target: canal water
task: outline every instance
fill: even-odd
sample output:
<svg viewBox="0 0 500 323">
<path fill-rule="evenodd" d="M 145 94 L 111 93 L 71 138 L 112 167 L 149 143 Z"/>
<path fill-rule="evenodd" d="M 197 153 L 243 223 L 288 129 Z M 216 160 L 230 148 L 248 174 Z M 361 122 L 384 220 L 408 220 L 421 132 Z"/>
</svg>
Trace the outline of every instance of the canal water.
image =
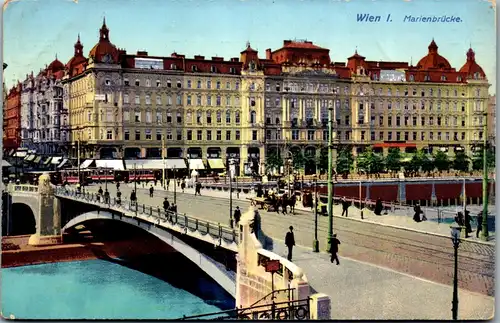
<svg viewBox="0 0 500 323">
<path fill-rule="evenodd" d="M 152 257 L 146 257 L 133 262 L 121 263 L 113 261 L 94 260 L 54 263 L 1 269 L 1 297 L 2 317 L 12 317 L 19 319 L 173 319 L 191 315 L 216 312 L 226 309 L 234 308 L 234 299 L 216 283 L 187 260 L 173 257 L 166 263 Z"/>
</svg>

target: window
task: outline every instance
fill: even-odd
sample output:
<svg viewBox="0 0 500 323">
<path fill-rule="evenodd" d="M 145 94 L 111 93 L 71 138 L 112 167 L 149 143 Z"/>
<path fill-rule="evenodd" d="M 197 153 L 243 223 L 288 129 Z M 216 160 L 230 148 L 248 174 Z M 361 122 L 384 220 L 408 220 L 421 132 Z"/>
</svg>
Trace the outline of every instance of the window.
<svg viewBox="0 0 500 323">
<path fill-rule="evenodd" d="M 417 140 L 417 132 L 412 132 L 412 140 L 415 141 Z"/>
<path fill-rule="evenodd" d="M 167 112 L 166 117 L 166 122 L 168 123 L 172 123 L 172 116 L 171 112 Z"/>
<path fill-rule="evenodd" d="M 409 125 L 409 118 L 410 117 L 406 116 L 404 118 L 404 125 L 407 126 Z"/>
<path fill-rule="evenodd" d="M 181 123 L 182 121 L 182 117 L 180 112 L 177 112 L 176 115 L 176 121 L 177 123 Z"/>
<path fill-rule="evenodd" d="M 156 123 L 161 124 L 162 122 L 162 113 L 160 112 L 156 112 Z"/>
<path fill-rule="evenodd" d="M 201 89 L 201 80 L 198 80 L 197 83 L 197 88 L 200 89 Z"/>
<path fill-rule="evenodd" d="M 146 114 L 146 123 L 151 123 L 152 121 L 152 115 L 151 111 L 147 111 Z"/>
<path fill-rule="evenodd" d="M 219 106 L 221 105 L 221 98 L 218 94 L 218 96 L 216 96 L 216 105 Z"/>
<path fill-rule="evenodd" d="M 442 118 L 441 117 L 437 117 L 437 125 L 440 126 L 441 126 L 441 122 Z"/>
<path fill-rule="evenodd" d="M 135 112 L 135 122 L 141 122 L 141 113 L 139 112 Z"/>
<path fill-rule="evenodd" d="M 307 134 L 308 138 L 308 140 L 315 140 L 315 131 L 313 130 L 308 130 Z"/>
<path fill-rule="evenodd" d="M 167 88 L 171 88 L 172 87 L 171 80 L 167 80 Z"/>
<path fill-rule="evenodd" d="M 425 132 L 421 132 L 421 140 L 424 141 L 425 139 Z"/>
<path fill-rule="evenodd" d="M 216 139 L 217 141 L 221 141 L 222 139 L 222 132 L 221 130 L 217 130 L 216 135 Z"/>
<path fill-rule="evenodd" d="M 392 132 L 389 131 L 388 134 L 388 141 L 391 141 L 392 139 Z"/>
<path fill-rule="evenodd" d="M 256 122 L 256 113 L 255 111 L 251 111 L 250 118 L 250 122 L 251 124 L 255 124 Z"/>
<path fill-rule="evenodd" d="M 129 121 L 130 119 L 130 115 L 129 111 L 124 111 L 123 117 L 124 121 Z"/>
<path fill-rule="evenodd" d="M 135 133 L 135 140 L 137 141 L 141 140 L 141 134 L 140 130 L 136 130 Z"/>
<path fill-rule="evenodd" d="M 145 101 L 147 105 L 150 105 L 151 103 L 151 99 L 150 95 L 146 95 L 145 97 Z"/>
<path fill-rule="evenodd" d="M 160 80 L 156 80 L 156 85 L 157 87 L 161 87 L 161 81 Z"/>
<path fill-rule="evenodd" d="M 412 118 L 412 122 L 413 126 L 417 126 L 417 116 L 413 116 Z"/>
<path fill-rule="evenodd" d="M 217 123 L 221 123 L 221 112 L 219 109 L 216 113 L 216 121 Z"/>
<path fill-rule="evenodd" d="M 156 98 L 156 103 L 157 105 L 161 105 L 162 101 L 161 103 L 161 95 L 158 95 L 157 93 Z"/>
<path fill-rule="evenodd" d="M 187 80 L 187 88 L 191 88 L 192 87 L 191 80 Z"/>
<path fill-rule="evenodd" d="M 150 87 L 151 85 L 149 78 L 148 80 L 147 78 L 145 82 L 146 86 L 146 87 Z"/>
<path fill-rule="evenodd" d="M 230 87 L 230 82 L 226 82 L 226 89 L 229 90 L 230 90 L 231 86 Z"/>
<path fill-rule="evenodd" d="M 365 131 L 361 131 L 361 140 L 365 140 Z"/>
<path fill-rule="evenodd" d="M 230 106 L 231 104 L 231 97 L 227 96 L 226 99 L 226 106 Z"/>
<path fill-rule="evenodd" d="M 236 130 L 235 133 L 235 140 L 240 140 L 240 130 Z"/>
<path fill-rule="evenodd" d="M 212 122 L 212 115 L 211 111 L 207 111 L 206 115 L 207 124 L 211 124 Z"/>
<path fill-rule="evenodd" d="M 349 117 L 349 116 L 345 116 L 345 125 L 349 125 L 349 120 L 350 122 Z"/>
<path fill-rule="evenodd" d="M 222 82 L 218 81 L 216 83 L 216 89 L 220 89 L 221 87 L 221 83 Z"/>
<path fill-rule="evenodd" d="M 198 95 L 197 98 L 197 106 L 201 106 L 202 104 L 202 99 L 201 95 Z"/>
<path fill-rule="evenodd" d="M 214 73 L 217 71 L 216 66 L 212 65 L 210 69 L 211 72 Z"/>
<path fill-rule="evenodd" d="M 191 95 L 188 95 L 187 98 L 187 105 L 191 105 L 192 101 L 191 103 Z"/>
<path fill-rule="evenodd" d="M 252 133 L 252 140 L 254 141 L 258 140 L 258 134 L 257 130 L 253 130 Z"/>
<path fill-rule="evenodd" d="M 140 86 L 140 82 L 139 79 L 136 79 L 135 82 L 135 86 Z"/>
<path fill-rule="evenodd" d="M 266 91 L 270 91 L 270 84 L 268 83 L 266 83 Z"/>
<path fill-rule="evenodd" d="M 107 140 L 111 140 L 113 139 L 112 130 L 107 130 L 106 137 Z"/>
<path fill-rule="evenodd" d="M 299 138 L 299 130 L 292 130 L 292 140 L 298 140 Z"/>
<path fill-rule="evenodd" d="M 187 140 L 191 141 L 192 139 L 192 130 L 187 130 Z"/>
<path fill-rule="evenodd" d="M 124 80 L 124 84 L 125 86 L 129 86 L 129 82 L 128 78 L 125 78 Z"/>
<path fill-rule="evenodd" d="M 231 139 L 231 132 L 232 131 L 228 130 L 226 132 L 226 141 L 230 141 Z"/>
<path fill-rule="evenodd" d="M 197 130 L 197 140 L 200 141 L 202 140 L 202 130 Z"/>
<path fill-rule="evenodd" d="M 201 111 L 197 111 L 196 123 L 200 124 L 201 123 L 202 113 Z"/>
<path fill-rule="evenodd" d="M 129 103 L 129 95 L 128 94 L 124 94 L 123 99 L 124 103 L 128 103 L 127 104 Z"/>
<path fill-rule="evenodd" d="M 391 127 L 392 125 L 392 116 L 388 116 L 388 126 Z"/>
<path fill-rule="evenodd" d="M 465 140 L 466 138 L 466 134 L 467 133 L 463 132 L 461 134 L 461 140 Z"/>
<path fill-rule="evenodd" d="M 130 134 L 129 130 L 125 130 L 124 133 L 124 140 L 130 140 Z"/>
<path fill-rule="evenodd" d="M 172 134 L 171 130 L 167 130 L 166 135 L 166 140 L 172 140 L 173 138 L 172 139 Z"/>
<path fill-rule="evenodd" d="M 157 130 L 156 133 L 156 140 L 162 140 L 162 134 L 161 130 Z"/>
<path fill-rule="evenodd" d="M 421 126 L 425 126 L 425 116 L 422 116 L 421 119 Z"/>
<path fill-rule="evenodd" d="M 384 124 L 384 118 L 381 114 L 379 117 L 379 126 L 383 126 Z"/>
<path fill-rule="evenodd" d="M 371 131 L 371 137 L 370 135 L 371 141 L 372 141 L 376 140 L 375 136 L 375 132 L 373 131 Z"/>
<path fill-rule="evenodd" d="M 182 84 L 181 81 L 178 80 L 177 83 L 177 88 L 182 88 Z"/>
<path fill-rule="evenodd" d="M 212 132 L 211 130 L 207 130 L 206 133 L 206 139 L 207 141 L 211 141 L 212 139 Z"/>
<path fill-rule="evenodd" d="M 407 141 L 409 140 L 409 132 L 405 132 L 404 135 L 404 140 Z"/>
<path fill-rule="evenodd" d="M 192 122 L 192 112 L 190 111 L 188 111 L 186 115 L 187 119 L 186 120 L 188 124 L 191 124 Z"/>
<path fill-rule="evenodd" d="M 167 95 L 167 105 L 172 105 L 172 97 L 169 95 Z"/>
<path fill-rule="evenodd" d="M 177 97 L 177 102 L 176 103 L 177 105 L 181 105 L 182 103 L 182 96 L 178 94 Z"/>
<path fill-rule="evenodd" d="M 177 141 L 178 140 L 182 140 L 182 131 L 181 129 L 177 129 L 176 132 Z"/>
<path fill-rule="evenodd" d="M 226 123 L 231 123 L 231 114 L 230 110 L 227 110 L 226 113 Z"/>
<path fill-rule="evenodd" d="M 135 104 L 140 104 L 140 99 L 139 95 L 136 95 L 135 98 Z"/>
<path fill-rule="evenodd" d="M 235 85 L 235 90 L 239 90 L 239 82 L 236 82 Z"/>
<path fill-rule="evenodd" d="M 209 95 L 207 95 L 207 106 L 211 106 L 212 104 L 211 96 Z"/>
<path fill-rule="evenodd" d="M 396 119 L 396 126 L 398 126 L 398 128 L 401 124 L 400 116 L 397 116 Z"/>
<path fill-rule="evenodd" d="M 211 82 L 209 79 L 207 82 L 207 89 L 211 89 Z"/>
</svg>

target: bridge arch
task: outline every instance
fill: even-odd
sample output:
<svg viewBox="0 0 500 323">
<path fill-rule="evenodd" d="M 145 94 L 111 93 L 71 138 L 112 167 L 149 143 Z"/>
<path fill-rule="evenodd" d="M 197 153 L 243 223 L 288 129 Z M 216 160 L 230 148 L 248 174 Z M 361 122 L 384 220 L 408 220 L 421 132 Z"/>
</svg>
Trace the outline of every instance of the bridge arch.
<svg viewBox="0 0 500 323">
<path fill-rule="evenodd" d="M 232 296 L 236 298 L 236 278 L 230 272 L 226 270 L 224 266 L 208 257 L 167 231 L 151 224 L 142 223 L 138 224 L 137 220 L 127 217 L 122 217 L 114 216 L 110 212 L 104 211 L 92 211 L 80 215 L 70 220 L 61 230 L 62 234 L 67 230 L 84 222 L 89 220 L 104 219 L 108 219 L 117 221 L 121 221 L 142 229 L 153 235 L 169 245 L 194 263 L 210 276 L 223 288 Z"/>
<path fill-rule="evenodd" d="M 23 203 L 12 203 L 10 210 L 10 220 L 11 222 L 9 235 L 25 235 L 32 234 L 36 233 L 37 224 L 34 210 L 29 204 Z"/>
</svg>

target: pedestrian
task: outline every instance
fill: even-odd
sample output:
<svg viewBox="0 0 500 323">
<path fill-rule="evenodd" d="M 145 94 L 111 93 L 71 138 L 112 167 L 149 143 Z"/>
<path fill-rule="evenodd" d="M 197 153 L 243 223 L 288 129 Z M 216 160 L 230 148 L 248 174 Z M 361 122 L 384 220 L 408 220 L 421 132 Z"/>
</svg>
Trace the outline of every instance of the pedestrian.
<svg viewBox="0 0 500 323">
<path fill-rule="evenodd" d="M 182 192 L 184 193 L 184 192 L 186 185 L 185 179 L 183 179 L 181 185 Z"/>
<path fill-rule="evenodd" d="M 169 190 L 170 181 L 171 180 L 167 178 L 166 183 L 166 189 Z"/>
<path fill-rule="evenodd" d="M 149 194 L 151 198 L 153 198 L 154 190 L 153 186 L 151 186 L 149 190 Z"/>
<path fill-rule="evenodd" d="M 198 195 L 202 196 L 201 195 L 201 184 L 200 182 L 196 182 L 195 187 L 195 196 Z"/>
<path fill-rule="evenodd" d="M 241 212 L 238 205 L 237 207 L 236 205 L 236 209 L 235 209 L 233 217 L 235 221 L 235 222 L 237 226 L 239 222 L 241 217 Z"/>
<path fill-rule="evenodd" d="M 165 197 L 163 203 L 163 207 L 165 211 L 165 212 L 169 209 L 170 205 L 170 204 L 167 197 Z"/>
<path fill-rule="evenodd" d="M 136 205 L 137 201 L 137 198 L 135 190 L 132 190 L 130 197 L 130 199 L 132 203 L 132 205 Z"/>
<path fill-rule="evenodd" d="M 337 239 L 337 235 L 335 234 L 334 233 L 333 237 L 330 242 L 330 248 L 331 258 L 330 257 L 331 263 L 333 263 L 335 259 L 337 265 L 339 265 L 339 261 L 337 253 L 338 253 L 339 248 L 338 246 L 342 243 Z"/>
<path fill-rule="evenodd" d="M 481 210 L 477 215 L 476 219 L 477 223 L 476 234 L 476 238 L 479 238 L 479 234 L 482 230 L 483 214 L 483 213 Z"/>
<path fill-rule="evenodd" d="M 117 181 L 116 184 L 117 192 L 119 190 L 120 186 L 120 182 Z"/>
<path fill-rule="evenodd" d="M 378 198 L 376 202 L 374 213 L 377 215 L 381 215 L 381 214 L 383 207 L 382 202 L 380 198 Z"/>
<path fill-rule="evenodd" d="M 289 229 L 291 231 L 287 232 L 285 239 L 285 243 L 288 248 L 288 252 L 287 259 L 290 261 L 292 261 L 292 256 L 293 246 L 295 246 L 294 234 L 293 231 L 293 226 L 290 226 Z"/>
<path fill-rule="evenodd" d="M 344 196 L 342 199 L 341 205 L 342 203 L 342 210 L 343 208 L 342 215 L 340 216 L 344 216 L 344 213 L 346 217 L 348 217 L 348 213 L 349 203 Z"/>
<path fill-rule="evenodd" d="M 117 193 L 117 204 L 120 205 L 121 203 L 121 194 L 122 194 L 119 190 L 118 188 Z"/>
<path fill-rule="evenodd" d="M 469 233 L 472 233 L 471 222 L 470 212 L 467 210 L 465 210 L 465 215 L 464 220 L 465 218 L 465 224 L 466 232 L 465 237 L 467 238 Z"/>
<path fill-rule="evenodd" d="M 104 193 L 104 197 L 105 203 L 109 204 L 110 202 L 110 194 L 108 190 L 106 189 Z"/>
<path fill-rule="evenodd" d="M 102 187 L 99 187 L 98 193 L 99 195 L 103 195 L 103 191 Z"/>
<path fill-rule="evenodd" d="M 417 203 L 414 207 L 414 214 L 413 218 L 415 222 L 421 222 L 420 216 L 421 210 L 419 203 Z"/>
</svg>

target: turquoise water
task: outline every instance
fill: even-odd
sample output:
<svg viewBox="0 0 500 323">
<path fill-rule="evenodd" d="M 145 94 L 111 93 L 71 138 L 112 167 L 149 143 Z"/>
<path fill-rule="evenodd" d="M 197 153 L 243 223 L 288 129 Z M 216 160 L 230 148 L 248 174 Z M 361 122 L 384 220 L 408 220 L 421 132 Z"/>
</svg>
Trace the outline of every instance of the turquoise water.
<svg viewBox="0 0 500 323">
<path fill-rule="evenodd" d="M 191 290 L 194 282 L 198 285 L 198 292 L 191 293 L 180 287 L 179 281 L 190 279 L 179 275 L 172 278 L 172 284 L 166 281 L 119 264 L 101 260 L 90 260 L 86 261 L 65 262 L 1 269 L 1 304 L 3 317 L 14 315 L 16 319 L 174 319 L 187 315 L 193 315 L 221 311 L 221 308 L 229 308 L 234 306 L 234 300 L 230 300 L 223 290 L 215 283 L 199 277 L 190 278 Z M 206 294 L 204 298 L 194 294 Z"/>
</svg>

